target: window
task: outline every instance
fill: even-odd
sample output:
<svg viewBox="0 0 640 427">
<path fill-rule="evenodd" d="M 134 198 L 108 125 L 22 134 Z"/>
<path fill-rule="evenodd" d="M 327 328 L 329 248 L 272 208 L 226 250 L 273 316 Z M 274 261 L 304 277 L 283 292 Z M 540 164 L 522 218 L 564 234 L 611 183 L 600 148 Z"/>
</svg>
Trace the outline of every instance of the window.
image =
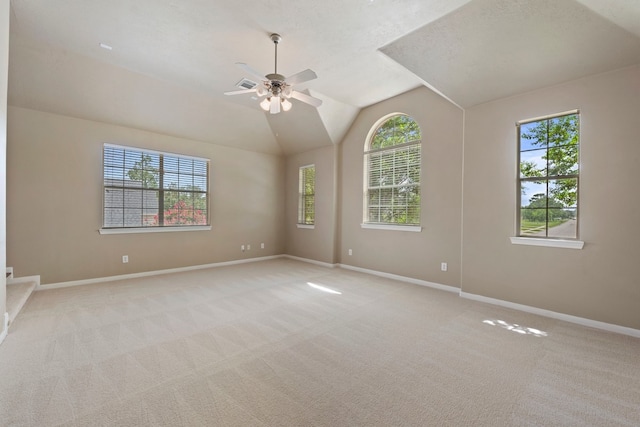
<svg viewBox="0 0 640 427">
<path fill-rule="evenodd" d="M 298 224 L 305 225 L 315 225 L 315 166 L 313 165 L 300 167 L 299 172 L 299 191 Z"/>
<path fill-rule="evenodd" d="M 523 237 L 578 239 L 578 198 L 579 176 L 579 114 L 577 110 L 552 116 L 524 121 L 517 123 L 519 145 L 518 206 L 519 213 L 517 222 L 518 236 Z"/>
<path fill-rule="evenodd" d="M 103 150 L 104 199 L 103 204 L 103 229 L 128 228 L 182 227 L 208 225 L 208 186 L 209 160 L 181 155 L 163 153 L 109 144 L 105 144 Z"/>
<path fill-rule="evenodd" d="M 420 186 L 421 164 L 421 130 L 415 120 L 405 114 L 395 114 L 390 117 L 384 118 L 373 131 L 368 139 L 365 149 L 364 158 L 365 175 L 364 192 L 364 224 L 378 224 L 408 226 L 420 224 Z"/>
</svg>

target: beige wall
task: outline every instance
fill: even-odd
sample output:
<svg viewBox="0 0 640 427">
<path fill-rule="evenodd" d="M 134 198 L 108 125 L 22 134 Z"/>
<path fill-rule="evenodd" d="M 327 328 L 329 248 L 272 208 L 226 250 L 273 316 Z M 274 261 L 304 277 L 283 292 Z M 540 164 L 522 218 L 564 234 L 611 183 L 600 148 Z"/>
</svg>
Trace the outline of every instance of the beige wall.
<svg viewBox="0 0 640 427">
<path fill-rule="evenodd" d="M 623 326 L 640 329 L 640 275 L 638 271 L 640 231 L 640 196 L 637 173 L 640 162 L 640 139 L 637 134 L 640 115 L 640 67 L 636 66 L 615 72 L 591 77 L 478 106 L 466 111 L 465 136 L 462 291 Z M 580 237 L 586 243 L 583 250 L 511 245 L 509 237 L 515 234 L 516 196 L 516 121 L 576 109 L 581 112 L 581 167 L 579 203 Z"/>
<path fill-rule="evenodd" d="M 10 0 L 0 0 L 0 277 L 0 334 L 2 334 L 4 327 L 4 316 L 6 312 L 6 280 L 4 272 L 6 268 L 6 179 L 7 116 L 7 93 L 8 71 L 9 35 Z"/>
<path fill-rule="evenodd" d="M 462 143 L 463 111 L 426 88 L 419 88 L 369 107 L 361 111 L 341 145 L 340 230 L 340 259 L 343 264 L 385 272 L 457 287 L 460 283 L 461 203 L 462 169 Z M 421 190 L 422 210 L 422 233 L 397 231 L 362 229 L 363 211 L 363 152 L 366 138 L 371 129 L 380 118 L 394 112 L 406 113 L 415 119 L 421 127 L 423 137 Z M 448 262 L 448 272 L 440 271 L 440 262 Z M 353 249 L 353 256 L 348 256 L 348 249 Z"/>
<path fill-rule="evenodd" d="M 338 147 L 330 146 L 287 157 L 286 164 L 286 254 L 328 263 L 336 263 L 335 243 L 336 221 L 334 213 L 335 201 L 335 163 L 334 158 Z M 315 229 L 297 228 L 299 167 L 314 164 L 316 171 L 315 206 L 316 208 Z"/>
<path fill-rule="evenodd" d="M 280 156 L 252 152 L 138 130 L 10 106 L 8 117 L 8 201 L 7 260 L 18 276 L 40 275 L 43 284 L 181 267 L 280 254 L 284 248 L 282 221 L 284 201 L 284 162 Z M 98 234 L 102 222 L 102 145 L 106 142 L 203 157 L 211 159 L 211 231 L 109 235 Z M 241 253 L 240 244 L 251 244 L 251 251 Z M 122 255 L 129 255 L 129 264 L 122 264 Z M 263 241 L 266 249 L 259 249 Z"/>
</svg>

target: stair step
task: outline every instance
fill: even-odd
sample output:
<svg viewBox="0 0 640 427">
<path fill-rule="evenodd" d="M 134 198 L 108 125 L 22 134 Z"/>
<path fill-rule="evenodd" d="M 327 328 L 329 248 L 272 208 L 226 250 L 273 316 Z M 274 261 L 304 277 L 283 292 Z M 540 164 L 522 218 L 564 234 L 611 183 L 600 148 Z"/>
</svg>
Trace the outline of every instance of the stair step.
<svg viewBox="0 0 640 427">
<path fill-rule="evenodd" d="M 9 316 L 9 325 L 13 322 L 26 303 L 28 299 L 36 287 L 37 283 L 32 281 L 26 282 L 20 282 L 12 283 L 8 280 L 6 287 L 6 305 Z"/>
</svg>

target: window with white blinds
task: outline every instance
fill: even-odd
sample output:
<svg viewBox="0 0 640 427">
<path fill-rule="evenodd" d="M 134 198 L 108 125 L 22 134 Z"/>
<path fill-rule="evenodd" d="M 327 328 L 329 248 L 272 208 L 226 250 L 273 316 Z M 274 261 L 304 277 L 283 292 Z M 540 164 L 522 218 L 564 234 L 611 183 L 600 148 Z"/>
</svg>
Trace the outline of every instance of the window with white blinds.
<svg viewBox="0 0 640 427">
<path fill-rule="evenodd" d="M 159 152 L 109 144 L 104 144 L 103 155 L 104 198 L 103 203 L 103 229 L 154 227 L 183 227 L 209 225 L 209 197 L 208 188 L 209 160 L 200 158 Z"/>
<path fill-rule="evenodd" d="M 315 165 L 304 166 L 299 168 L 299 193 L 298 216 L 298 224 L 307 225 L 315 225 Z"/>
<path fill-rule="evenodd" d="M 421 132 L 417 123 L 410 117 L 406 115 L 394 115 L 381 123 L 373 132 L 364 155 L 365 167 L 365 177 L 364 224 L 420 225 L 420 187 L 421 165 Z"/>
</svg>

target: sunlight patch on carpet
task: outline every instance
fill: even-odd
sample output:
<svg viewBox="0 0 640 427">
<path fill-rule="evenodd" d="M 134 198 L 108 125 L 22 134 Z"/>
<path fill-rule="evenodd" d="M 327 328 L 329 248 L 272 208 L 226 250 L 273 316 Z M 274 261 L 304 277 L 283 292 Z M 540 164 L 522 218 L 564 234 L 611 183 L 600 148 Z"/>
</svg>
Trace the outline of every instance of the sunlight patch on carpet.
<svg viewBox="0 0 640 427">
<path fill-rule="evenodd" d="M 308 285 L 313 288 L 327 293 L 341 295 L 342 293 L 340 292 L 321 285 L 316 284 L 309 282 L 307 282 Z"/>
<path fill-rule="evenodd" d="M 484 320 L 483 323 L 493 326 L 499 326 L 510 331 L 524 335 L 533 335 L 539 337 L 545 337 L 549 335 L 545 332 L 534 328 L 526 327 L 516 324 L 511 324 L 502 320 Z"/>
</svg>

